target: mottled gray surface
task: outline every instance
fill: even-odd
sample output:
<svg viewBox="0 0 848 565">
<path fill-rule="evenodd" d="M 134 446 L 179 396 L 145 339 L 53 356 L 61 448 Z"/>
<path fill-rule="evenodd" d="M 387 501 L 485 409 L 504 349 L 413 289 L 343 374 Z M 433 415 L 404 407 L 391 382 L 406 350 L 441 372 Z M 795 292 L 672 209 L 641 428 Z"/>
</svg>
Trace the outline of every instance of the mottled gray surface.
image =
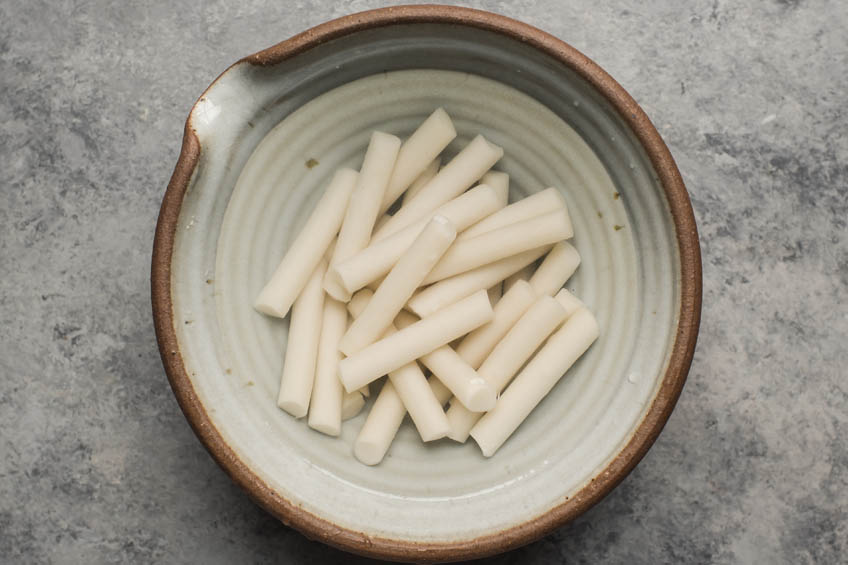
<svg viewBox="0 0 848 565">
<path fill-rule="evenodd" d="M 44 2 L 5 0 L 0 3 L 0 447 L 0 561 L 17 563 L 186 562 L 335 562 L 345 555 L 300 537 L 254 506 L 211 460 L 182 417 L 161 369 L 150 319 L 148 271 L 153 228 L 160 200 L 178 152 L 183 121 L 191 104 L 207 84 L 232 61 L 329 18 L 381 4 L 377 2 L 272 1 L 200 2 L 174 10 L 169 2 Z M 471 3 L 525 20 L 568 40 L 611 72 L 645 108 L 669 143 L 691 192 L 701 232 L 705 271 L 704 314 L 697 354 L 684 394 L 664 433 L 637 470 L 597 508 L 542 541 L 491 561 L 495 563 L 694 562 L 775 563 L 835 563 L 848 553 L 848 374 L 846 290 L 848 286 L 848 109 L 848 8 L 843 1 L 699 2 L 621 2 L 526 0 Z"/>
</svg>

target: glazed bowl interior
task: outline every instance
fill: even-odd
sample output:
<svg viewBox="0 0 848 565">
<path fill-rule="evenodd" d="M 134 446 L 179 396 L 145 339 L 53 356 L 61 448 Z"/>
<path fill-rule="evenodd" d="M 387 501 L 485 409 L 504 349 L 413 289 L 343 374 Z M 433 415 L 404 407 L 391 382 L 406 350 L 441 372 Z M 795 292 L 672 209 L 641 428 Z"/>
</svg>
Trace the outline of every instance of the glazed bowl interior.
<svg viewBox="0 0 848 565">
<path fill-rule="evenodd" d="M 271 65 L 246 59 L 232 67 L 213 84 L 193 109 L 188 123 L 199 141 L 200 155 L 178 212 L 169 267 L 173 331 L 191 391 L 177 390 L 184 408 L 194 401 L 208 420 L 191 422 L 206 442 L 213 433 L 215 458 L 268 509 L 311 535 L 359 552 L 398 556 L 380 547 L 456 547 L 520 530 L 523 542 L 575 513 L 560 512 L 554 521 L 539 525 L 552 510 L 598 497 L 591 484 L 604 478 L 638 432 L 663 386 L 674 347 L 681 307 L 681 263 L 675 224 L 665 190 L 647 152 L 621 114 L 586 78 L 542 51 L 497 31 L 439 23 L 400 23 L 346 33 Z M 462 445 L 446 440 L 423 445 L 407 421 L 383 462 L 372 468 L 358 463 L 351 446 L 366 413 L 344 424 L 341 438 L 322 436 L 275 406 L 289 322 L 260 316 L 250 307 L 337 166 L 358 167 L 372 129 L 404 136 L 439 105 L 450 113 L 460 135 L 447 151 L 453 154 L 478 132 L 505 148 L 505 158 L 495 167 L 510 174 L 513 199 L 554 185 L 562 190 L 572 216 L 582 265 L 567 285 L 597 314 L 602 336 L 493 458 L 485 459 L 472 441 Z M 636 461 L 619 464 L 615 483 Z M 673 383 L 671 405 L 683 381 Z M 648 446 L 627 456 L 638 459 Z M 647 446 L 659 428 L 649 429 Z"/>
</svg>

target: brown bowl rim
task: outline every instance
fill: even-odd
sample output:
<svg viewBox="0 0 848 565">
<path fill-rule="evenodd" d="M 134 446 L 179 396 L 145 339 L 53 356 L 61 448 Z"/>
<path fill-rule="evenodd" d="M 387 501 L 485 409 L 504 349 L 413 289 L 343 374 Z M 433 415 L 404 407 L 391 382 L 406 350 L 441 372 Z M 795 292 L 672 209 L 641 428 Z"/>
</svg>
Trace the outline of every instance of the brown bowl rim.
<svg viewBox="0 0 848 565">
<path fill-rule="evenodd" d="M 343 550 L 375 558 L 416 562 L 455 561 L 492 555 L 525 545 L 578 517 L 602 499 L 623 480 L 648 451 L 669 418 L 683 387 L 693 356 L 700 322 L 702 283 L 700 248 L 695 219 L 688 194 L 673 158 L 655 127 L 633 98 L 597 64 L 560 39 L 527 24 L 493 13 L 467 8 L 438 5 L 411 5 L 376 9 L 342 17 L 317 26 L 262 51 L 243 58 L 229 68 L 245 63 L 260 66 L 274 65 L 325 42 L 366 29 L 401 24 L 436 23 L 468 26 L 495 32 L 523 42 L 560 61 L 595 87 L 629 126 L 646 151 L 664 189 L 674 223 L 680 256 L 681 278 L 679 320 L 671 356 L 661 385 L 646 415 L 625 447 L 577 494 L 541 515 L 510 528 L 472 539 L 446 542 L 422 542 L 376 537 L 341 527 L 309 512 L 275 492 L 243 462 L 218 432 L 195 392 L 184 365 L 174 327 L 171 294 L 171 261 L 181 204 L 200 156 L 200 144 L 188 118 L 186 122 L 181 152 L 163 198 L 155 234 L 152 259 L 151 288 L 154 324 L 162 361 L 175 396 L 192 429 L 219 465 L 255 502 L 284 523 L 307 536 Z"/>
</svg>

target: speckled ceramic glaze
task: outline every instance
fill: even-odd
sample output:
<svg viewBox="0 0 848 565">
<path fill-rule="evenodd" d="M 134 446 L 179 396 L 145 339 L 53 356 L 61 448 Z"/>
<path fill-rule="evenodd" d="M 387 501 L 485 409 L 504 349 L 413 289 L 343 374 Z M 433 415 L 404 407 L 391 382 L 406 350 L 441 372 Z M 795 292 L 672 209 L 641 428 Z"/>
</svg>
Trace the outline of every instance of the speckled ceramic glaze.
<svg viewBox="0 0 848 565">
<path fill-rule="evenodd" d="M 406 560 L 448 560 L 490 554 L 531 541 L 582 512 L 617 484 L 644 454 L 665 422 L 681 389 L 694 347 L 700 304 L 700 267 L 697 238 L 686 192 L 667 150 L 638 106 L 595 65 L 564 44 L 528 26 L 488 13 L 433 6 L 379 10 L 334 21 L 237 63 L 216 80 L 191 111 L 181 159 L 165 197 L 154 250 L 153 287 L 157 333 L 169 378 L 192 426 L 222 466 L 265 508 L 311 537 L 363 554 Z M 404 137 L 438 105 L 446 108 L 460 134 L 447 151 L 454 152 L 478 132 L 506 149 L 498 168 L 511 174 L 513 199 L 553 185 L 562 190 L 572 216 L 582 265 L 567 287 L 585 300 L 599 318 L 601 338 L 491 460 L 483 458 L 473 441 L 462 446 L 446 440 L 423 446 L 412 427 L 405 423 L 382 465 L 367 468 L 352 457 L 351 447 L 365 414 L 345 423 L 341 438 L 324 437 L 278 409 L 275 403 L 289 322 L 258 315 L 250 305 L 311 210 L 336 167 L 359 165 L 371 131 L 378 128 Z"/>
</svg>

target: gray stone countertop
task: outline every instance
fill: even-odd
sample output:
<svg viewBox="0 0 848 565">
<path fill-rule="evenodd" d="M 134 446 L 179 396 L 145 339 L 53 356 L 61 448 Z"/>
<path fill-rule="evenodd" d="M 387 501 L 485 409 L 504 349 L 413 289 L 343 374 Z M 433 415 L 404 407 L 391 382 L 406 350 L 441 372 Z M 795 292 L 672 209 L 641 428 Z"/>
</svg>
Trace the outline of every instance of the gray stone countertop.
<svg viewBox="0 0 848 565">
<path fill-rule="evenodd" d="M 0 1 L 0 515 L 0 561 L 11 563 L 178 563 L 365 562 L 308 540 L 259 509 L 220 470 L 194 436 L 178 408 L 160 364 L 151 321 L 148 278 L 153 229 L 163 191 L 177 157 L 185 115 L 201 91 L 231 62 L 330 18 L 381 5 L 377 1 L 203 2 Z M 700 230 L 704 263 L 704 310 L 696 356 L 684 393 L 664 432 L 641 464 L 612 494 L 585 515 L 537 543 L 491 560 L 495 563 L 837 563 L 848 556 L 848 229 L 848 5 L 841 0 L 600 2 L 594 1 L 520 0 L 467 3 L 524 20 L 566 40 L 602 65 L 641 103 L 670 146 L 690 190 Z"/>
</svg>

